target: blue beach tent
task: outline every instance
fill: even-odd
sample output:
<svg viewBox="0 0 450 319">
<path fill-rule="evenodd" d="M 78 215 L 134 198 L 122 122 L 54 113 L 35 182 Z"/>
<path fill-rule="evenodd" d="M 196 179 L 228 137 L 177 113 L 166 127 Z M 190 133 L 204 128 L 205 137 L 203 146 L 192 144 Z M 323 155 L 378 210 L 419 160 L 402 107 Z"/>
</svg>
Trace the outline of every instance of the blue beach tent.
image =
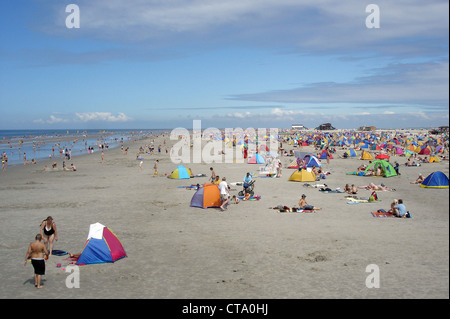
<svg viewBox="0 0 450 319">
<path fill-rule="evenodd" d="M 424 188 L 449 188 L 449 178 L 442 172 L 438 171 L 432 173 L 422 182 L 420 186 Z"/>
<path fill-rule="evenodd" d="M 114 233 L 107 227 L 99 223 L 95 223 L 90 225 L 88 237 L 83 250 L 76 264 L 77 265 L 81 265 L 101 263 L 112 263 L 127 256 L 125 251 L 120 241 Z"/>
</svg>

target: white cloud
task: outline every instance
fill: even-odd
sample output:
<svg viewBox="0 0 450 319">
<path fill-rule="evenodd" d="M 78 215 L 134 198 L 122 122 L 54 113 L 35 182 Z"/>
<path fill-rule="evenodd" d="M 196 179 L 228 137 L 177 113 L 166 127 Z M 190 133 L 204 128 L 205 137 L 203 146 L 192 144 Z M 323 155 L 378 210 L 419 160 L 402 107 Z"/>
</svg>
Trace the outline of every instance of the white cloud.
<svg viewBox="0 0 450 319">
<path fill-rule="evenodd" d="M 233 96 L 229 99 L 261 102 L 294 103 L 356 103 L 405 104 L 421 105 L 425 107 L 448 106 L 449 96 L 448 86 L 449 82 L 449 64 L 447 60 L 433 63 L 399 63 L 372 70 L 370 75 L 357 78 L 351 82 L 341 83 L 312 83 L 299 88 L 284 90 L 278 90 L 249 94 L 242 94 Z M 288 112 L 279 110 L 278 113 L 288 114 Z"/>
<path fill-rule="evenodd" d="M 117 116 L 113 116 L 111 112 L 84 112 L 82 113 L 75 113 L 76 118 L 81 121 L 83 122 L 96 121 L 117 122 L 124 122 L 131 121 L 132 119 L 123 113 L 119 112 Z"/>
<path fill-rule="evenodd" d="M 251 113 L 247 111 L 248 112 L 242 113 L 228 113 L 227 116 L 228 117 L 242 119 L 247 118 L 253 115 Z"/>
<path fill-rule="evenodd" d="M 70 121 L 67 119 L 59 118 L 53 115 L 50 115 L 50 118 L 47 120 L 39 119 L 33 120 L 34 123 L 41 124 L 49 124 L 66 123 Z"/>
</svg>

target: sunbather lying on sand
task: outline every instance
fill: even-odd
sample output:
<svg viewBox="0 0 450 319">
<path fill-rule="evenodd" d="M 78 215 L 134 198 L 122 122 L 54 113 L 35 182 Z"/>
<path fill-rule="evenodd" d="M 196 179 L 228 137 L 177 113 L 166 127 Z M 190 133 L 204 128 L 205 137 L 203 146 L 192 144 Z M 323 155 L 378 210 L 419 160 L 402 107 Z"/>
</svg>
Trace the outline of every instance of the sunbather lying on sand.
<svg viewBox="0 0 450 319">
<path fill-rule="evenodd" d="M 419 174 L 418 178 L 413 182 L 409 182 L 412 184 L 421 184 L 424 180 L 424 178 L 422 174 Z"/>
<path fill-rule="evenodd" d="M 379 185 L 373 184 L 375 183 L 371 183 L 368 185 L 364 186 L 360 186 L 357 188 L 369 190 L 388 191 L 395 191 L 394 189 L 390 189 L 383 184 Z"/>
</svg>

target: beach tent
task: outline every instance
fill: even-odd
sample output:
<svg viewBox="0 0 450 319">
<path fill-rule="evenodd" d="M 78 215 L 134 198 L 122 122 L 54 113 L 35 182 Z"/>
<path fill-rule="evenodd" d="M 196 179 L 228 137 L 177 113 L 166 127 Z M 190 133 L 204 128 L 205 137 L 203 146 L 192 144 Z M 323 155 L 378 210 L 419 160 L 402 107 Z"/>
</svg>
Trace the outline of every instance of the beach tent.
<svg viewBox="0 0 450 319">
<path fill-rule="evenodd" d="M 217 185 L 210 183 L 206 183 L 196 191 L 191 200 L 190 206 L 193 207 L 207 208 L 212 207 L 220 207 L 221 205 L 220 191 Z"/>
<path fill-rule="evenodd" d="M 430 155 L 431 153 L 432 152 L 430 147 L 428 146 L 420 150 L 419 155 Z"/>
<path fill-rule="evenodd" d="M 367 151 L 363 151 L 361 158 L 363 160 L 372 160 L 373 158 L 373 156 Z"/>
<path fill-rule="evenodd" d="M 390 163 L 386 161 L 381 159 L 376 159 L 378 160 L 373 161 L 366 169 L 364 172 L 365 175 L 368 170 L 376 171 L 375 170 L 379 167 L 377 166 L 381 166 L 381 167 L 383 174 L 384 177 L 388 177 L 397 176 L 397 174 L 394 168 Z"/>
<path fill-rule="evenodd" d="M 313 155 L 309 154 L 305 156 L 304 155 L 303 160 L 307 163 L 306 167 L 313 167 L 313 166 L 317 167 L 321 167 L 322 165 L 317 157 Z"/>
<path fill-rule="evenodd" d="M 83 250 L 76 264 L 77 265 L 82 265 L 100 263 L 110 263 L 127 256 L 125 251 L 120 241 L 114 233 L 107 227 L 99 223 L 95 223 L 90 225 L 88 237 Z"/>
<path fill-rule="evenodd" d="M 376 156 L 375 159 L 378 159 L 389 160 L 390 157 L 388 155 L 384 154 L 380 154 Z"/>
<path fill-rule="evenodd" d="M 261 164 L 265 163 L 265 161 L 263 157 L 258 153 L 254 154 L 248 161 L 248 164 Z"/>
<path fill-rule="evenodd" d="M 345 152 L 343 153 L 347 153 L 347 156 L 350 157 L 356 157 L 357 155 L 357 154 L 353 148 L 351 148 Z"/>
<path fill-rule="evenodd" d="M 323 150 L 319 158 L 320 159 L 327 159 L 327 154 L 326 150 Z M 330 154 L 329 159 L 333 159 L 333 157 L 331 153 Z"/>
<path fill-rule="evenodd" d="M 316 179 L 314 172 L 303 169 L 304 170 L 297 170 L 290 176 L 289 181 L 306 182 L 315 181 Z"/>
<path fill-rule="evenodd" d="M 180 165 L 171 173 L 170 178 L 173 179 L 189 179 L 191 175 L 191 174 L 190 170 L 186 168 L 182 165 Z"/>
<path fill-rule="evenodd" d="M 297 159 L 294 159 L 290 164 L 289 163 L 287 168 L 290 169 L 298 169 L 299 167 L 299 165 Z"/>
<path fill-rule="evenodd" d="M 432 173 L 428 176 L 425 179 L 421 184 L 420 186 L 424 188 L 449 188 L 449 178 L 442 172 L 438 171 Z"/>
<path fill-rule="evenodd" d="M 430 156 L 429 162 L 431 163 L 436 162 L 434 163 L 440 162 L 440 160 L 438 156 Z"/>
</svg>

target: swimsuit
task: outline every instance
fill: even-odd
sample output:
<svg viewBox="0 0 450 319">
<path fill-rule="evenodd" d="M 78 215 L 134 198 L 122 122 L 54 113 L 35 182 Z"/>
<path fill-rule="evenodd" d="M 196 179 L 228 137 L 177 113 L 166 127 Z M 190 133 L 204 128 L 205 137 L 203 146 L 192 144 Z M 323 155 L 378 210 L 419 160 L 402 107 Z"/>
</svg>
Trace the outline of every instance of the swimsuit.
<svg viewBox="0 0 450 319">
<path fill-rule="evenodd" d="M 44 229 L 44 233 L 46 236 L 50 236 L 54 234 L 55 231 L 54 230 L 52 226 L 50 229 L 47 229 L 47 225 L 45 225 Z M 53 227 L 53 224 L 52 225 Z"/>
<path fill-rule="evenodd" d="M 34 270 L 36 275 L 45 275 L 45 263 L 44 258 L 32 258 L 31 260 L 32 266 L 33 264 Z"/>
</svg>

